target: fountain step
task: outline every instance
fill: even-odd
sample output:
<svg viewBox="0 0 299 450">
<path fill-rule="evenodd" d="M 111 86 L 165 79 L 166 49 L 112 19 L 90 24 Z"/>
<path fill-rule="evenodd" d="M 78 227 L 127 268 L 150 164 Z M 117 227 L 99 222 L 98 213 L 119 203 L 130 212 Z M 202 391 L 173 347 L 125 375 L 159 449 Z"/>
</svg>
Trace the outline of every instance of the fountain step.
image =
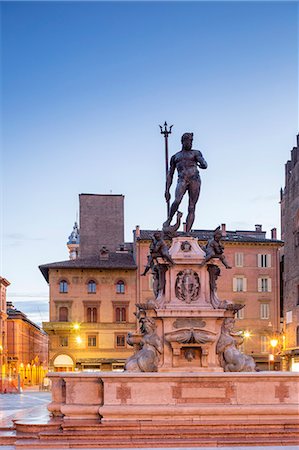
<svg viewBox="0 0 299 450">
<path fill-rule="evenodd" d="M 15 442 L 15 446 L 16 450 L 27 449 L 45 449 L 84 448 L 132 448 L 187 447 L 212 447 L 249 445 L 256 446 L 285 446 L 298 444 L 298 437 L 289 437 L 280 435 L 275 438 L 271 437 L 263 438 L 256 436 L 249 437 L 245 435 L 241 438 L 232 437 L 230 438 L 224 436 L 220 438 L 190 439 L 183 438 L 179 435 L 174 439 L 149 439 L 138 438 L 122 439 L 117 442 L 107 441 L 103 441 L 100 439 L 86 439 L 78 441 L 66 441 L 58 439 L 45 441 L 37 439 L 28 440 L 20 439 Z"/>
</svg>

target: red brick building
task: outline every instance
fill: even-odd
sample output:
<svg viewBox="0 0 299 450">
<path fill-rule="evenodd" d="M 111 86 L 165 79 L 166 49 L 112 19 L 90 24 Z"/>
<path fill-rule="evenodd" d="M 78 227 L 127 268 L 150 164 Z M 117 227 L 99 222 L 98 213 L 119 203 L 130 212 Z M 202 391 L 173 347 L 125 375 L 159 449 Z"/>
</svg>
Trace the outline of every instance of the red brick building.
<svg viewBox="0 0 299 450">
<path fill-rule="evenodd" d="M 16 309 L 11 302 L 7 302 L 7 375 L 14 378 L 20 373 L 21 384 L 30 385 L 41 384 L 48 369 L 48 336 L 39 326 L 34 323 L 22 312 Z"/>
<path fill-rule="evenodd" d="M 284 326 L 285 344 L 283 354 L 286 359 L 286 365 L 289 370 L 299 371 L 299 135 L 297 135 L 297 146 L 292 149 L 291 154 L 291 159 L 285 164 L 285 186 L 281 193 L 281 218 L 282 238 L 284 241 L 284 247 L 282 257 L 283 279 L 283 296 Z"/>
<path fill-rule="evenodd" d="M 10 284 L 8 280 L 0 276 L 0 376 L 1 380 L 6 377 L 7 365 L 7 318 L 6 297 L 6 289 Z M 1 387 L 0 390 L 1 392 Z"/>
</svg>

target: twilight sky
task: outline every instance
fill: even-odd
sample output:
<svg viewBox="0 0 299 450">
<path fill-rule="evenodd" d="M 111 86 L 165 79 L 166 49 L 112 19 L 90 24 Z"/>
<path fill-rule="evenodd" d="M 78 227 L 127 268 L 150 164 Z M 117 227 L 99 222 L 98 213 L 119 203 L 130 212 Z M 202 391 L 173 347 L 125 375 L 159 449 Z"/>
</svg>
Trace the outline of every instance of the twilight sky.
<svg viewBox="0 0 299 450">
<path fill-rule="evenodd" d="M 280 229 L 279 190 L 284 184 L 284 166 L 296 141 L 298 130 L 298 2 L 224 2 L 9 2 L 1 1 L 2 37 L 2 136 L 1 275 L 9 280 L 8 298 L 37 322 L 47 319 L 48 287 L 38 268 L 40 264 L 68 259 L 66 241 L 78 213 L 78 193 L 125 194 L 126 241 L 132 241 L 132 229 L 138 224 L 145 229 L 159 229 L 165 219 L 164 184 L 164 144 L 158 125 L 167 122 L 174 125 L 169 141 L 170 156 L 180 150 L 180 136 L 186 131 L 194 131 L 194 148 L 201 150 L 209 165 L 207 171 L 201 171 L 202 187 L 194 228 L 209 229 L 226 222 L 228 229 L 253 229 L 255 224 L 262 224 L 268 235 L 272 227 Z M 181 209 L 186 217 L 185 201 Z"/>
</svg>

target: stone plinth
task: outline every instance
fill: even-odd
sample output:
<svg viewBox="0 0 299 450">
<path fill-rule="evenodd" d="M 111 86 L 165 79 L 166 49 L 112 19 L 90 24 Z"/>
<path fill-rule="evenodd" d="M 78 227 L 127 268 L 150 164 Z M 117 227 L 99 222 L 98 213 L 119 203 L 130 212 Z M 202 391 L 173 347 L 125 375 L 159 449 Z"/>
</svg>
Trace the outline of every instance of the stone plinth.
<svg viewBox="0 0 299 450">
<path fill-rule="evenodd" d="M 63 379 L 66 385 L 66 390 L 73 394 L 66 397 L 66 403 L 61 406 L 61 413 L 67 413 L 63 421 L 86 419 L 87 416 L 97 418 L 103 422 L 118 420 L 126 422 L 153 421 L 165 421 L 165 427 L 168 421 L 174 422 L 190 421 L 228 423 L 245 422 L 249 419 L 257 424 L 264 420 L 274 420 L 282 424 L 293 420 L 298 421 L 299 374 L 280 372 L 258 372 L 256 373 L 149 373 L 94 373 L 90 374 L 62 373 L 52 373 L 48 375 L 52 380 Z M 53 383 L 53 395 L 58 398 L 56 390 L 61 388 L 61 383 Z M 95 386 L 88 392 L 88 386 Z"/>
<path fill-rule="evenodd" d="M 197 239 L 187 236 L 173 238 L 169 253 L 175 264 L 168 267 L 166 274 L 165 292 L 156 299 L 155 306 L 152 311 L 148 311 L 147 315 L 155 319 L 157 334 L 163 343 L 163 350 L 161 354 L 158 372 L 224 372 L 215 349 L 220 336 L 222 323 L 225 317 L 233 317 L 233 313 L 224 309 L 214 308 L 211 302 L 211 294 L 209 273 L 206 265 L 202 266 L 201 264 L 205 257 L 205 253 L 198 244 Z"/>
<path fill-rule="evenodd" d="M 55 416 L 63 416 L 65 420 L 77 418 L 81 420 L 91 420 L 99 418 L 98 409 L 103 402 L 103 386 L 101 378 L 95 373 L 91 374 L 75 373 L 63 374 L 65 376 L 57 376 L 53 374 L 48 374 L 52 380 L 52 401 L 48 406 L 48 410 Z"/>
</svg>

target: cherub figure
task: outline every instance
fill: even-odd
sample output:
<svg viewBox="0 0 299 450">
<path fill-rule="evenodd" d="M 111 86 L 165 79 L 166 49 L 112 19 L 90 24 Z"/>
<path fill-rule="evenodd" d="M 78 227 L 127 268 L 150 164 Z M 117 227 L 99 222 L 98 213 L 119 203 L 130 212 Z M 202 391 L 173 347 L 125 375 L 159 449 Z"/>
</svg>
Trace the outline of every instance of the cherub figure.
<svg viewBox="0 0 299 450">
<path fill-rule="evenodd" d="M 227 261 L 224 254 L 224 248 L 220 241 L 222 237 L 222 233 L 220 227 L 217 227 L 214 233 L 213 239 L 210 239 L 205 247 L 206 255 L 204 259 L 200 265 L 201 266 L 205 265 L 207 262 L 214 258 L 218 258 L 224 265 L 227 269 L 231 269 L 232 268 Z"/>
</svg>

